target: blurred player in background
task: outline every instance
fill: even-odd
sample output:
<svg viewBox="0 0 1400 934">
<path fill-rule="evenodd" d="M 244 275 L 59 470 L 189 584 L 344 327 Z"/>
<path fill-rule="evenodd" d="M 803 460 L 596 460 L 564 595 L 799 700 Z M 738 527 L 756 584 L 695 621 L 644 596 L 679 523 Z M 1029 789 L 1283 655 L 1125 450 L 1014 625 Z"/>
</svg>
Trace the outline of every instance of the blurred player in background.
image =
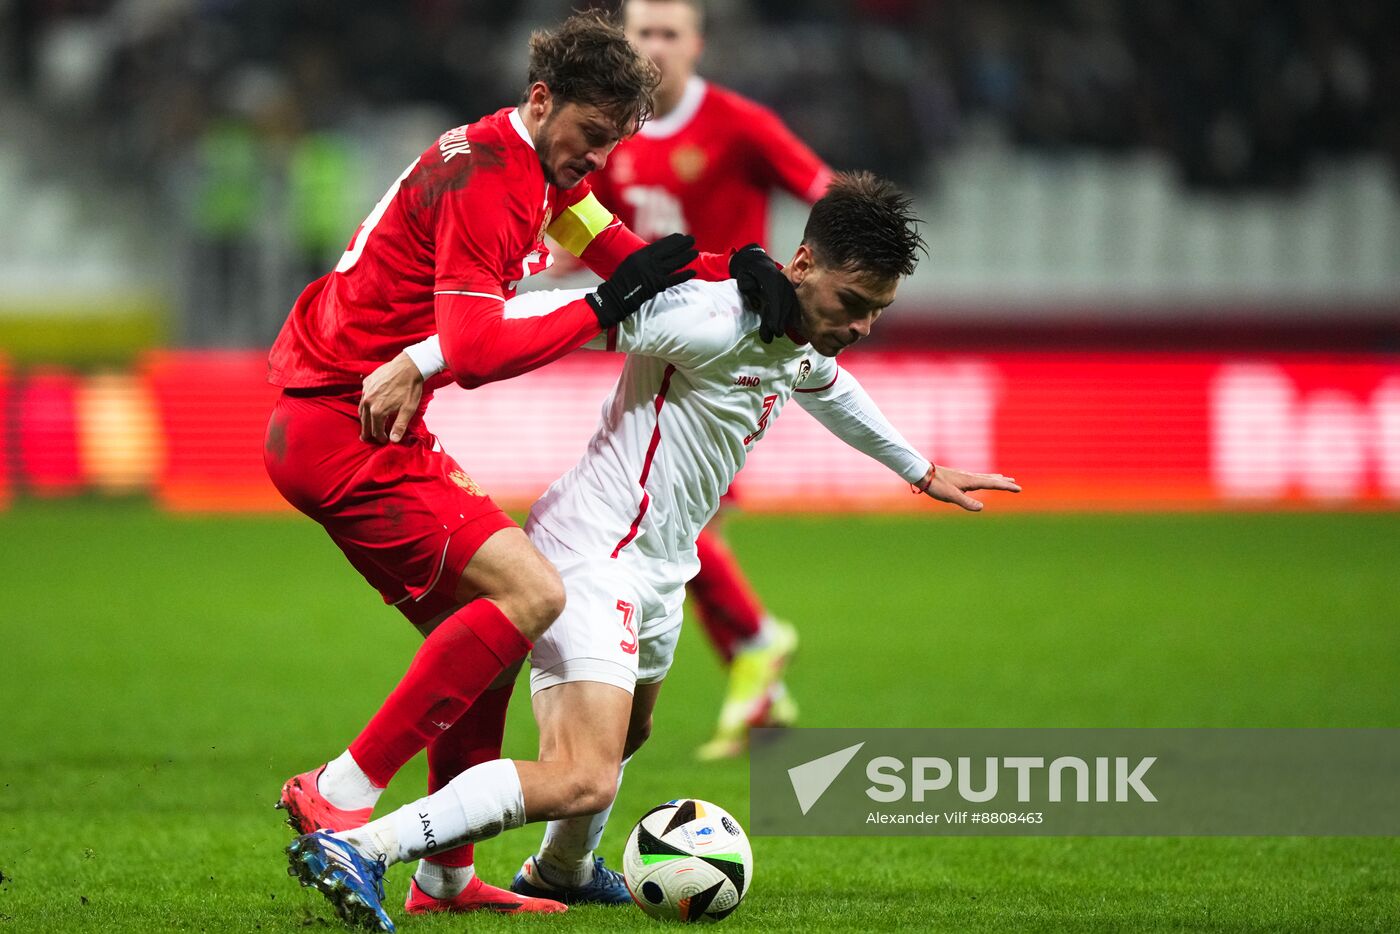
<svg viewBox="0 0 1400 934">
<path fill-rule="evenodd" d="M 625 0 L 623 12 L 626 35 L 661 71 L 653 119 L 616 150 L 609 162 L 593 179 L 594 189 L 642 239 L 653 240 L 676 231 L 692 234 L 700 250 L 721 251 L 733 245 L 757 242 L 767 248 L 770 195 L 779 188 L 811 204 L 823 195 L 832 176 L 831 170 L 768 109 L 695 74 L 703 46 L 703 0 Z M 759 601 L 723 537 L 721 512 L 698 539 L 701 572 L 690 582 L 689 594 L 707 634 L 731 670 L 715 736 L 697 751 L 702 759 L 731 757 L 745 750 L 749 726 L 788 725 L 796 719 L 797 709 L 782 680 L 782 670 L 798 645 L 794 627 L 771 616 Z"/>
<path fill-rule="evenodd" d="M 649 114 L 657 69 L 631 46 L 617 26 L 597 15 L 581 14 L 530 40 L 529 87 L 521 103 L 445 133 L 402 173 L 358 229 L 334 271 L 310 284 L 299 297 L 269 355 L 269 380 L 283 389 L 268 425 L 264 457 L 270 478 L 286 500 L 322 525 L 357 570 L 426 637 L 401 681 L 342 755 L 285 783 L 279 802 L 300 834 L 316 828 L 348 829 L 366 823 L 384 787 L 410 758 L 427 748 L 430 790 L 441 787 L 472 764 L 498 757 L 515 669 L 565 604 L 556 570 L 423 426 L 420 404 L 399 412 L 392 433 L 405 443 L 383 444 L 383 424 L 360 390 L 363 376 L 435 331 L 457 382 L 469 387 L 527 372 L 573 350 L 633 314 L 648 297 L 697 273 L 712 279 L 740 278 L 792 292 L 785 278 L 761 251 L 698 257 L 681 234 L 646 245 L 599 203 L 585 180 Z M 441 850 L 428 855 L 409 890 L 409 911 L 551 911 L 564 906 L 486 886 L 471 872 L 471 852 Z M 546 232 L 606 280 L 598 288 L 538 319 L 505 319 L 504 308 L 520 280 L 549 266 Z M 320 887 L 345 916 L 393 929 L 373 895 L 378 881 L 348 853 L 329 849 L 295 864 L 302 882 Z M 315 652 L 302 700 L 314 699 L 319 678 L 334 677 L 335 652 Z"/>
</svg>

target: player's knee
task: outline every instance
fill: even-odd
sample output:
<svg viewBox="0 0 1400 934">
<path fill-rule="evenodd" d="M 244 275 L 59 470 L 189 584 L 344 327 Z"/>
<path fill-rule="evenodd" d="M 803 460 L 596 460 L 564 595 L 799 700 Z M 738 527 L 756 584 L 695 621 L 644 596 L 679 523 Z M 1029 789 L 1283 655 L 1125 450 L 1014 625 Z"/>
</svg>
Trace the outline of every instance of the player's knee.
<svg viewBox="0 0 1400 934">
<path fill-rule="evenodd" d="M 560 616 L 564 609 L 566 601 L 566 592 L 560 576 L 555 568 L 546 561 L 540 560 L 541 567 L 531 588 L 533 611 L 541 633 Z"/>
<path fill-rule="evenodd" d="M 595 814 L 607 808 L 612 804 L 618 789 L 618 768 L 616 764 L 600 764 L 577 768 L 572 785 L 572 805 L 569 809 L 576 815 L 586 815 Z"/>
<path fill-rule="evenodd" d="M 562 612 L 565 604 L 565 590 L 558 573 L 551 564 L 541 558 L 528 572 L 521 574 L 503 608 L 508 616 L 528 639 L 534 640 L 539 638 Z"/>
<path fill-rule="evenodd" d="M 566 601 L 566 593 L 564 585 L 560 576 L 551 563 L 543 562 L 546 572 L 543 576 L 539 598 L 541 603 L 540 612 L 542 616 L 546 616 L 551 623 L 561 615 L 565 607 Z"/>
<path fill-rule="evenodd" d="M 634 721 L 629 725 L 629 729 L 625 744 L 624 758 L 632 756 L 649 738 L 652 732 L 652 718 L 649 714 L 644 720 Z"/>
</svg>

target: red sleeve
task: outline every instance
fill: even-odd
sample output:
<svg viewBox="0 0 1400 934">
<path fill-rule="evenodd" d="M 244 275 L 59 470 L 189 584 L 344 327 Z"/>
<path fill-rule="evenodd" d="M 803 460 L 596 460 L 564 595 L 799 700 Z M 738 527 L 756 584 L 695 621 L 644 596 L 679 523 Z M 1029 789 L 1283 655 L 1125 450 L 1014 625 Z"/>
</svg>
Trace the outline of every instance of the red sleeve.
<svg viewBox="0 0 1400 934">
<path fill-rule="evenodd" d="M 595 273 L 605 279 L 611 276 L 623 259 L 647 243 L 627 228 L 615 214 L 611 222 L 602 232 L 595 236 L 579 258 Z M 723 281 L 730 278 L 728 266 L 729 254 L 701 252 L 696 260 L 684 268 L 696 269 L 697 278 L 707 281 Z"/>
<path fill-rule="evenodd" d="M 752 110 L 743 124 L 750 128 L 749 141 L 758 177 L 766 186 L 779 187 L 812 204 L 823 195 L 832 178 L 832 170 L 769 109 L 752 103 Z"/>
<path fill-rule="evenodd" d="M 445 361 L 458 383 L 467 388 L 475 388 L 490 382 L 511 378 L 544 365 L 578 348 L 600 333 L 600 326 L 591 306 L 582 297 L 546 315 L 522 318 L 504 318 L 504 299 L 441 292 L 435 299 L 436 322 Z"/>
</svg>

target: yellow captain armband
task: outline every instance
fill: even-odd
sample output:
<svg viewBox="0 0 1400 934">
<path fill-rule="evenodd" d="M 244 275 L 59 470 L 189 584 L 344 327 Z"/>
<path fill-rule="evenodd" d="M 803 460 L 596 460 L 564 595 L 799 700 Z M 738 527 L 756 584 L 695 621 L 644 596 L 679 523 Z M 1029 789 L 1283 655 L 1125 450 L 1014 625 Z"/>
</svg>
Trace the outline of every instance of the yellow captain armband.
<svg viewBox="0 0 1400 934">
<path fill-rule="evenodd" d="M 564 211 L 547 227 L 547 233 L 566 250 L 575 256 L 580 256 L 596 236 L 612 222 L 613 214 L 599 202 L 592 192 Z"/>
</svg>

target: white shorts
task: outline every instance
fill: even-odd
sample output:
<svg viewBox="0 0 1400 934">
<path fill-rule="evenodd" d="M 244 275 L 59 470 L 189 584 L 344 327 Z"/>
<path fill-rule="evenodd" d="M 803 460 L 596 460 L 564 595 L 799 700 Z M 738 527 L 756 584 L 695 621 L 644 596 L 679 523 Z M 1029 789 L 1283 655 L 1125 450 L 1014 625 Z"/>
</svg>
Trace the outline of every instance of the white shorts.
<svg viewBox="0 0 1400 934">
<path fill-rule="evenodd" d="M 561 615 L 535 644 L 531 656 L 531 695 L 553 686 L 574 681 L 594 681 L 614 685 L 631 693 L 637 683 L 647 684 L 662 681 L 671 666 L 681 629 L 685 591 L 683 582 L 660 593 L 649 577 L 633 564 L 610 558 L 593 559 L 580 556 L 532 521 L 525 528 L 532 542 L 560 573 L 566 592 L 566 607 Z"/>
</svg>

